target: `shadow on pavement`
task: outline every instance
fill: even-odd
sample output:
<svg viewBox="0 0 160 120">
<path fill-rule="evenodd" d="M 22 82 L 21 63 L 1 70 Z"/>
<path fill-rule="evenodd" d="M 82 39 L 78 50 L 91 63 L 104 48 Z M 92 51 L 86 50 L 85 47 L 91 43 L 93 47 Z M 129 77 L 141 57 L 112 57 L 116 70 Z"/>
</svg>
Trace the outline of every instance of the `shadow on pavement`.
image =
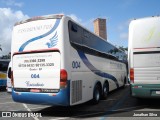
<svg viewBox="0 0 160 120">
<path fill-rule="evenodd" d="M 146 108 L 148 109 L 152 109 L 159 110 L 160 108 L 160 99 L 138 99 L 131 97 L 129 91 L 129 87 L 127 87 L 123 89 L 121 88 L 110 93 L 108 97 L 108 99 L 114 99 L 112 100 L 100 101 L 99 104 L 95 105 L 90 104 L 90 101 L 83 104 L 73 106 L 69 107 L 56 106 L 48 107 L 39 111 L 35 111 L 38 112 L 39 112 L 45 117 L 68 117 L 79 118 L 98 117 L 104 117 L 108 116 L 115 117 L 125 117 L 132 116 L 136 110 L 142 110 Z"/>
</svg>

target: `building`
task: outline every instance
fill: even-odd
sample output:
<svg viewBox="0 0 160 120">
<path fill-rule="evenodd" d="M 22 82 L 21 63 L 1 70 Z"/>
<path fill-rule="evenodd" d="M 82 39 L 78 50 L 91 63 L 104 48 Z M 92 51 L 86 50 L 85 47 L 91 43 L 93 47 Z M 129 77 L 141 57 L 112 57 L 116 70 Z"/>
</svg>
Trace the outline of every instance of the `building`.
<svg viewBox="0 0 160 120">
<path fill-rule="evenodd" d="M 106 19 L 98 18 L 94 20 L 94 33 L 106 40 L 107 40 L 107 36 L 106 23 Z"/>
</svg>

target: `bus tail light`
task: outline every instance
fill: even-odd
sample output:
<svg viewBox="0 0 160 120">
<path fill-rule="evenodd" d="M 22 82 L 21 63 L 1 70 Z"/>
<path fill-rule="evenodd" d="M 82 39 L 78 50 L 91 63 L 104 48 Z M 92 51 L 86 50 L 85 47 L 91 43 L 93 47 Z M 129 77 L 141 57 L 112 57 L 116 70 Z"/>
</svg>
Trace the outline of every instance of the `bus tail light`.
<svg viewBox="0 0 160 120">
<path fill-rule="evenodd" d="M 130 70 L 130 79 L 133 84 L 134 82 L 134 69 L 132 67 Z"/>
<path fill-rule="evenodd" d="M 67 72 L 65 69 L 61 69 L 60 72 L 60 86 L 61 88 L 65 88 L 67 84 L 67 75 L 68 77 Z"/>
<path fill-rule="evenodd" d="M 13 71 L 11 71 L 11 85 L 14 86 L 14 82 Z"/>
</svg>

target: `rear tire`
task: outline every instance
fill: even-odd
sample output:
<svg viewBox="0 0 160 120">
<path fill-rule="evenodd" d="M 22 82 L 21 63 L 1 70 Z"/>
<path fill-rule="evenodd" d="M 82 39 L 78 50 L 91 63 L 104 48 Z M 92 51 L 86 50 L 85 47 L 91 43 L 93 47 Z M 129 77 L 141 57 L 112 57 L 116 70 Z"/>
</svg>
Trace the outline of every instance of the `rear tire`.
<svg viewBox="0 0 160 120">
<path fill-rule="evenodd" d="M 94 104 L 98 104 L 100 100 L 101 93 L 100 86 L 97 84 L 94 89 L 92 103 Z"/>
<path fill-rule="evenodd" d="M 103 86 L 103 91 L 102 98 L 103 100 L 107 99 L 109 88 L 108 89 L 108 84 L 105 82 Z"/>
<path fill-rule="evenodd" d="M 125 88 L 126 82 L 126 77 L 123 82 L 123 84 L 122 88 Z"/>
</svg>

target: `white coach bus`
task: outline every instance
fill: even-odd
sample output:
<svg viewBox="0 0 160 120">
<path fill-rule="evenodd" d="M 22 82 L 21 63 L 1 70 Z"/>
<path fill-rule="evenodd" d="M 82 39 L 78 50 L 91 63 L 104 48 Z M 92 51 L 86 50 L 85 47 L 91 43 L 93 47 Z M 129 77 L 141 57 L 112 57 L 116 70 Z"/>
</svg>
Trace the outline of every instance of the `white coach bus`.
<svg viewBox="0 0 160 120">
<path fill-rule="evenodd" d="M 134 20 L 130 23 L 129 30 L 129 42 L 128 57 L 128 61 L 130 73 L 131 89 L 131 95 L 135 97 L 142 98 L 151 98 L 160 97 L 160 17 L 150 17 L 146 18 Z"/>
<path fill-rule="evenodd" d="M 125 85 L 127 81 L 127 74 L 126 65 L 124 61 L 126 60 L 126 54 L 101 38 L 90 32 L 74 21 L 69 17 L 62 15 L 48 15 L 50 16 L 45 16 L 33 18 L 15 24 L 13 29 L 12 48 L 12 83 L 13 87 L 12 96 L 14 101 L 18 102 L 36 104 L 46 104 L 55 105 L 70 106 L 82 103 L 91 100 L 95 103 L 99 102 L 100 98 L 106 98 L 109 91 L 113 90 Z"/>
</svg>

